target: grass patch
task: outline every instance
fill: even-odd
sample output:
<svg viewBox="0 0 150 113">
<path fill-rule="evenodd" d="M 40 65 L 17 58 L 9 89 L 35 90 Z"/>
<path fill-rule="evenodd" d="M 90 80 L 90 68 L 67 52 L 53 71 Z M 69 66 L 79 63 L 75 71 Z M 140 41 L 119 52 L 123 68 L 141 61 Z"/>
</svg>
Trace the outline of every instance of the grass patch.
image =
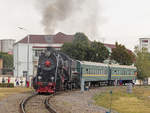
<svg viewBox="0 0 150 113">
<path fill-rule="evenodd" d="M 113 91 L 112 96 L 112 109 L 113 109 L 119 112 L 120 113 L 150 113 L 150 87 L 140 87 L 142 86 L 133 88 L 133 93 L 131 94 L 126 93 L 126 88 L 118 87 L 117 88 L 115 87 L 104 92 L 96 95 L 94 96 L 95 104 L 101 106 L 102 106 L 109 109 L 110 105 L 111 96 L 110 95 L 109 91 L 111 90 Z"/>
<path fill-rule="evenodd" d="M 33 90 L 30 88 L 0 88 L 0 100 L 10 95 L 18 93 L 23 93 L 28 92 Z"/>
</svg>

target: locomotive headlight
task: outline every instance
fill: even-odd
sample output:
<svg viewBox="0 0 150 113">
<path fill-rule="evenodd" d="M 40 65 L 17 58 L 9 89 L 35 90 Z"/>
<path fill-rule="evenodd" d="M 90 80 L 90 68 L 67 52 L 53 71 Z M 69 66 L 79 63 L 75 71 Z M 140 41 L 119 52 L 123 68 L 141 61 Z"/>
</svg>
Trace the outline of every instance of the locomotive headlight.
<svg viewBox="0 0 150 113">
<path fill-rule="evenodd" d="M 43 78 L 40 76 L 38 76 L 38 79 L 41 80 Z"/>
<path fill-rule="evenodd" d="M 54 77 L 51 77 L 52 82 L 54 79 Z"/>
</svg>

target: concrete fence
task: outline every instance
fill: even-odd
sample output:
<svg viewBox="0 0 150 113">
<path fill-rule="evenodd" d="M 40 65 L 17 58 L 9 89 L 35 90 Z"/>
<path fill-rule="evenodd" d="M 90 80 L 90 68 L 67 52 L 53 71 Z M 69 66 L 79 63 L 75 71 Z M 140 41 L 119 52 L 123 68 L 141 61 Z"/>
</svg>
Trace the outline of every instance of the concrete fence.
<svg viewBox="0 0 150 113">
<path fill-rule="evenodd" d="M 21 86 L 25 87 L 26 85 L 26 78 L 24 77 L 19 77 L 5 76 L 0 76 L 0 83 L 9 83 L 7 82 L 15 84 L 13 85 L 16 86 Z M 145 81 L 137 80 L 136 80 L 135 85 L 139 85 L 142 84 L 140 85 L 145 84 Z M 28 81 L 29 79 L 29 86 L 32 86 L 32 77 L 29 77 Z M 146 84 L 150 85 L 150 78 L 148 78 L 148 80 Z"/>
<path fill-rule="evenodd" d="M 24 77 L 13 77 L 4 76 L 0 77 L 0 83 L 13 83 L 15 87 L 16 86 L 21 86 L 25 87 L 26 85 L 26 78 Z M 32 77 L 29 77 L 29 84 L 31 87 L 32 83 Z"/>
</svg>

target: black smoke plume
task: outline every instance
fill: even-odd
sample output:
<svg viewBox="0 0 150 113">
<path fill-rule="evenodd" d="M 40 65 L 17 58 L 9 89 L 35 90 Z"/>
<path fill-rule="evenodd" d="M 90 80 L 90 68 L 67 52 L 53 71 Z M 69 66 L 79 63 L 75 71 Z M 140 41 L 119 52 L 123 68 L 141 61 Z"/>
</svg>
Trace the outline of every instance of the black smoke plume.
<svg viewBox="0 0 150 113">
<path fill-rule="evenodd" d="M 101 23 L 102 20 L 100 4 L 99 4 L 98 0 L 37 0 L 38 2 L 38 7 L 41 11 L 42 17 L 42 23 L 44 26 L 45 32 L 49 34 L 58 32 L 59 31 L 67 33 L 83 32 L 89 36 L 92 37 L 99 35 L 99 31 L 98 27 Z"/>
</svg>

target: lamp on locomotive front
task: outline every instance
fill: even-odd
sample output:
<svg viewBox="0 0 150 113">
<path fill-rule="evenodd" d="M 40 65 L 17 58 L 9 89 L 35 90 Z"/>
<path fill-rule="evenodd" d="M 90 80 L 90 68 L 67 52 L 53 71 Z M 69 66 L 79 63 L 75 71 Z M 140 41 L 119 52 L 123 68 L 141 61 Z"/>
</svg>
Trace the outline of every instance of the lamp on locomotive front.
<svg viewBox="0 0 150 113">
<path fill-rule="evenodd" d="M 54 80 L 54 77 L 52 75 L 51 79 L 53 83 Z"/>
<path fill-rule="evenodd" d="M 46 62 L 45 60 L 45 65 L 46 67 L 50 67 L 51 63 L 51 62 L 47 60 Z"/>
</svg>

